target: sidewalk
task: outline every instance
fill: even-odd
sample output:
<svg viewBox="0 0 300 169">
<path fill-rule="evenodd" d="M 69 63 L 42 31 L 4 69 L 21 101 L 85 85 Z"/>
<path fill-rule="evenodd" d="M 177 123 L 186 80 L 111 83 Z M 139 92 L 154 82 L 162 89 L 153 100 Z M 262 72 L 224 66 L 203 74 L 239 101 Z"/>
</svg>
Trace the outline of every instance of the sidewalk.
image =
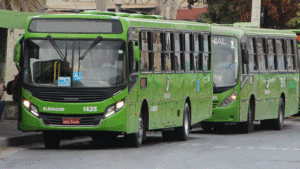
<svg viewBox="0 0 300 169">
<path fill-rule="evenodd" d="M 23 132 L 19 130 L 17 130 L 17 120 L 0 120 L 0 148 L 14 146 L 19 146 L 31 144 L 41 142 L 43 141 L 42 134 L 41 132 Z"/>
<path fill-rule="evenodd" d="M 34 143 L 41 142 L 43 141 L 41 132 L 23 132 L 19 130 L 17 130 L 17 105 L 16 103 L 11 101 L 7 101 L 5 104 L 4 111 L 2 117 L 0 121 L 0 148 L 4 147 L 15 146 L 20 146 Z"/>
</svg>

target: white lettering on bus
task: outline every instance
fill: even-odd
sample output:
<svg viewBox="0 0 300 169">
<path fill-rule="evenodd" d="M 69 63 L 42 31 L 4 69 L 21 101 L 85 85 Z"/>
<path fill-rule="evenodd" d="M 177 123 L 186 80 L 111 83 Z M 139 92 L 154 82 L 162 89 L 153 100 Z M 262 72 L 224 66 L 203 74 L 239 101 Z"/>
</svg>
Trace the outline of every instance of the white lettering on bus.
<svg viewBox="0 0 300 169">
<path fill-rule="evenodd" d="M 64 111 L 64 108 L 48 107 L 43 107 L 43 111 Z"/>
</svg>

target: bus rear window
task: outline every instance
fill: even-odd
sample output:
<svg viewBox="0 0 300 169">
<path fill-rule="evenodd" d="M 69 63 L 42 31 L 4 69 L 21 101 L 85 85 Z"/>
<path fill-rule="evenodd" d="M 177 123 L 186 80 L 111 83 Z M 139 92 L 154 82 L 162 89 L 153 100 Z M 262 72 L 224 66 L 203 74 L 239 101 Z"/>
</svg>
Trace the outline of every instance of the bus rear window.
<svg viewBox="0 0 300 169">
<path fill-rule="evenodd" d="M 116 20 L 111 20 L 89 19 L 79 19 L 65 18 L 61 18 L 55 19 L 52 18 L 48 19 L 33 19 L 30 24 L 28 29 L 30 32 L 49 33 L 122 33 L 123 31 L 120 21 Z"/>
</svg>

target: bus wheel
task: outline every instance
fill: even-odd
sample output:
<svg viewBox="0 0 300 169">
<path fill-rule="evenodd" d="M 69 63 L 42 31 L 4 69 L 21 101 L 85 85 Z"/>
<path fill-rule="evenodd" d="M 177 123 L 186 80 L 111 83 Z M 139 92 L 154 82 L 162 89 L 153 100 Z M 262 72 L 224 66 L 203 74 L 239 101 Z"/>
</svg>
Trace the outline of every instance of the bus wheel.
<svg viewBox="0 0 300 169">
<path fill-rule="evenodd" d="M 190 124 L 190 120 L 189 116 L 190 112 L 190 109 L 187 103 L 186 102 L 184 107 L 183 122 L 183 126 L 176 128 L 177 132 L 177 134 L 176 135 L 178 140 L 184 141 L 188 140 L 189 134 Z"/>
<path fill-rule="evenodd" d="M 248 133 L 253 131 L 254 129 L 254 125 L 253 123 L 254 119 L 254 115 L 253 117 L 254 113 L 253 106 L 250 104 L 249 103 L 248 112 L 247 122 L 244 122 L 240 123 L 240 128 L 242 133 Z"/>
<path fill-rule="evenodd" d="M 43 134 L 43 138 L 44 144 L 47 149 L 54 149 L 59 147 L 60 143 L 60 139 L 56 133 L 47 131 L 44 131 Z"/>
<path fill-rule="evenodd" d="M 282 99 L 283 98 L 280 98 L 279 105 L 278 114 L 278 118 L 273 120 L 272 119 L 273 125 L 273 129 L 277 130 L 281 130 L 283 128 L 284 122 L 284 103 Z"/>
<path fill-rule="evenodd" d="M 138 133 L 127 134 L 126 137 L 128 142 L 130 146 L 135 147 L 140 147 L 142 144 L 143 138 L 145 133 L 144 128 L 144 124 L 142 115 L 142 111 L 140 114 L 139 121 L 139 128 Z"/>
<path fill-rule="evenodd" d="M 212 130 L 213 126 L 214 125 L 210 122 L 202 122 L 200 123 L 202 128 L 202 129 L 208 131 Z"/>
</svg>

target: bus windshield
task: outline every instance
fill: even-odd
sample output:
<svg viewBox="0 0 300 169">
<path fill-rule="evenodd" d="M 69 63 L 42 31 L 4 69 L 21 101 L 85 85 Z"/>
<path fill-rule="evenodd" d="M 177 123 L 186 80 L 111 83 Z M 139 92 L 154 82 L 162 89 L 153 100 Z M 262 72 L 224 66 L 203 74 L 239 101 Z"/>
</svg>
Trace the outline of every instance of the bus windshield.
<svg viewBox="0 0 300 169">
<path fill-rule="evenodd" d="M 225 36 L 212 36 L 213 58 L 213 81 L 215 85 L 215 87 L 227 87 L 234 86 L 238 81 L 238 41 L 236 38 Z"/>
<path fill-rule="evenodd" d="M 95 39 L 97 40 L 70 40 L 36 39 L 26 40 L 25 48 L 24 71 L 24 83 L 36 86 L 63 87 L 109 87 L 119 85 L 125 83 L 125 73 L 124 50 L 125 46 L 123 41 L 112 41 Z"/>
</svg>

